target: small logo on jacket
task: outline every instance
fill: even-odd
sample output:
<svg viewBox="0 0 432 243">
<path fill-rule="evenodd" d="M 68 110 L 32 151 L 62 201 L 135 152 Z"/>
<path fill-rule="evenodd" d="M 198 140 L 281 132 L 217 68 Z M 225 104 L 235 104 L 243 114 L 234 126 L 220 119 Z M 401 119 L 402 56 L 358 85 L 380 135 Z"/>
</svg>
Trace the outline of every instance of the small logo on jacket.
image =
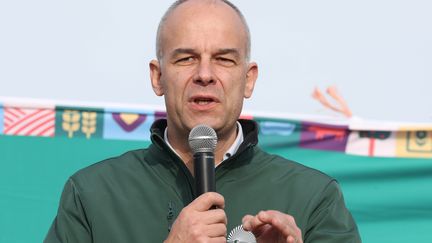
<svg viewBox="0 0 432 243">
<path fill-rule="evenodd" d="M 256 239 L 254 235 L 250 232 L 243 229 L 242 225 L 240 225 L 236 227 L 229 233 L 227 243 L 256 243 Z"/>
</svg>

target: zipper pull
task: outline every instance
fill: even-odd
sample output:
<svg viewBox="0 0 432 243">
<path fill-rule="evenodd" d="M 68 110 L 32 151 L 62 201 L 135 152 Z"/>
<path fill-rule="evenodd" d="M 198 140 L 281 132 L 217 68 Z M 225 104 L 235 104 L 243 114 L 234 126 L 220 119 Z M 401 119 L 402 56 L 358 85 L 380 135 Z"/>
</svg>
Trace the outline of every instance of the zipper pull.
<svg viewBox="0 0 432 243">
<path fill-rule="evenodd" d="M 175 210 L 174 206 L 175 206 L 173 202 L 170 201 L 168 204 L 168 211 L 167 215 L 166 219 L 167 218 L 168 227 L 168 231 L 169 233 L 172 227 L 172 225 L 174 221 L 174 216 Z"/>
</svg>

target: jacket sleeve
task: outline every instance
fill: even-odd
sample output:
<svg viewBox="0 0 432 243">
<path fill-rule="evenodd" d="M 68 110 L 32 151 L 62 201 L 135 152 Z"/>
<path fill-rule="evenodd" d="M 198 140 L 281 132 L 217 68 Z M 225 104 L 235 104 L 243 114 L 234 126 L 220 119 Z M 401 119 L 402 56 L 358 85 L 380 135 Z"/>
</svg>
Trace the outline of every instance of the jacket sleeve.
<svg viewBox="0 0 432 243">
<path fill-rule="evenodd" d="M 325 188 L 321 195 L 316 207 L 309 219 L 308 227 L 304 235 L 304 242 L 307 243 L 317 242 L 324 243 L 357 243 L 361 242 L 360 236 L 355 222 L 350 212 L 346 207 L 342 193 L 337 182 L 332 180 Z"/>
<path fill-rule="evenodd" d="M 62 193 L 57 214 L 52 224 L 44 241 L 44 243 L 60 243 L 73 242 L 88 243 L 92 242 L 91 229 L 87 220 L 83 204 L 78 190 L 73 180 L 69 179 L 66 184 Z"/>
</svg>

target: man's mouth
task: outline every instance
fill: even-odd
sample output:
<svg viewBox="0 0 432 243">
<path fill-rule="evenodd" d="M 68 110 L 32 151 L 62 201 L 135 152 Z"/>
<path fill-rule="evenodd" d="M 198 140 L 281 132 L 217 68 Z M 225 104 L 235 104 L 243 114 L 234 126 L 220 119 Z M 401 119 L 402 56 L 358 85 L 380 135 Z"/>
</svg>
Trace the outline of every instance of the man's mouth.
<svg viewBox="0 0 432 243">
<path fill-rule="evenodd" d="M 198 95 L 191 97 L 189 101 L 192 105 L 193 109 L 202 110 L 206 110 L 214 108 L 214 107 L 219 101 L 216 97 L 208 95 Z"/>
<path fill-rule="evenodd" d="M 196 98 L 192 100 L 194 101 L 193 102 L 199 105 L 206 105 L 211 103 L 214 102 L 214 99 L 210 98 Z"/>
</svg>

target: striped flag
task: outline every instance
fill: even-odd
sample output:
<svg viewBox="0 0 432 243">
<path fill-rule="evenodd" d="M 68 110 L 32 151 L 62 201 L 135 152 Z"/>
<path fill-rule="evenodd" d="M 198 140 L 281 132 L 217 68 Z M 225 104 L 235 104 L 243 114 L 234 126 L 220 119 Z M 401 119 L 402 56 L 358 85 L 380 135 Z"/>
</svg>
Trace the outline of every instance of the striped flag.
<svg viewBox="0 0 432 243">
<path fill-rule="evenodd" d="M 3 114 L 3 107 L 1 103 L 0 105 L 0 134 L 3 134 L 3 125 L 4 121 Z"/>
<path fill-rule="evenodd" d="M 53 137 L 55 132 L 55 113 L 54 109 L 40 109 L 28 108 L 8 107 L 4 107 L 4 134 L 9 135 L 36 136 Z"/>
</svg>

